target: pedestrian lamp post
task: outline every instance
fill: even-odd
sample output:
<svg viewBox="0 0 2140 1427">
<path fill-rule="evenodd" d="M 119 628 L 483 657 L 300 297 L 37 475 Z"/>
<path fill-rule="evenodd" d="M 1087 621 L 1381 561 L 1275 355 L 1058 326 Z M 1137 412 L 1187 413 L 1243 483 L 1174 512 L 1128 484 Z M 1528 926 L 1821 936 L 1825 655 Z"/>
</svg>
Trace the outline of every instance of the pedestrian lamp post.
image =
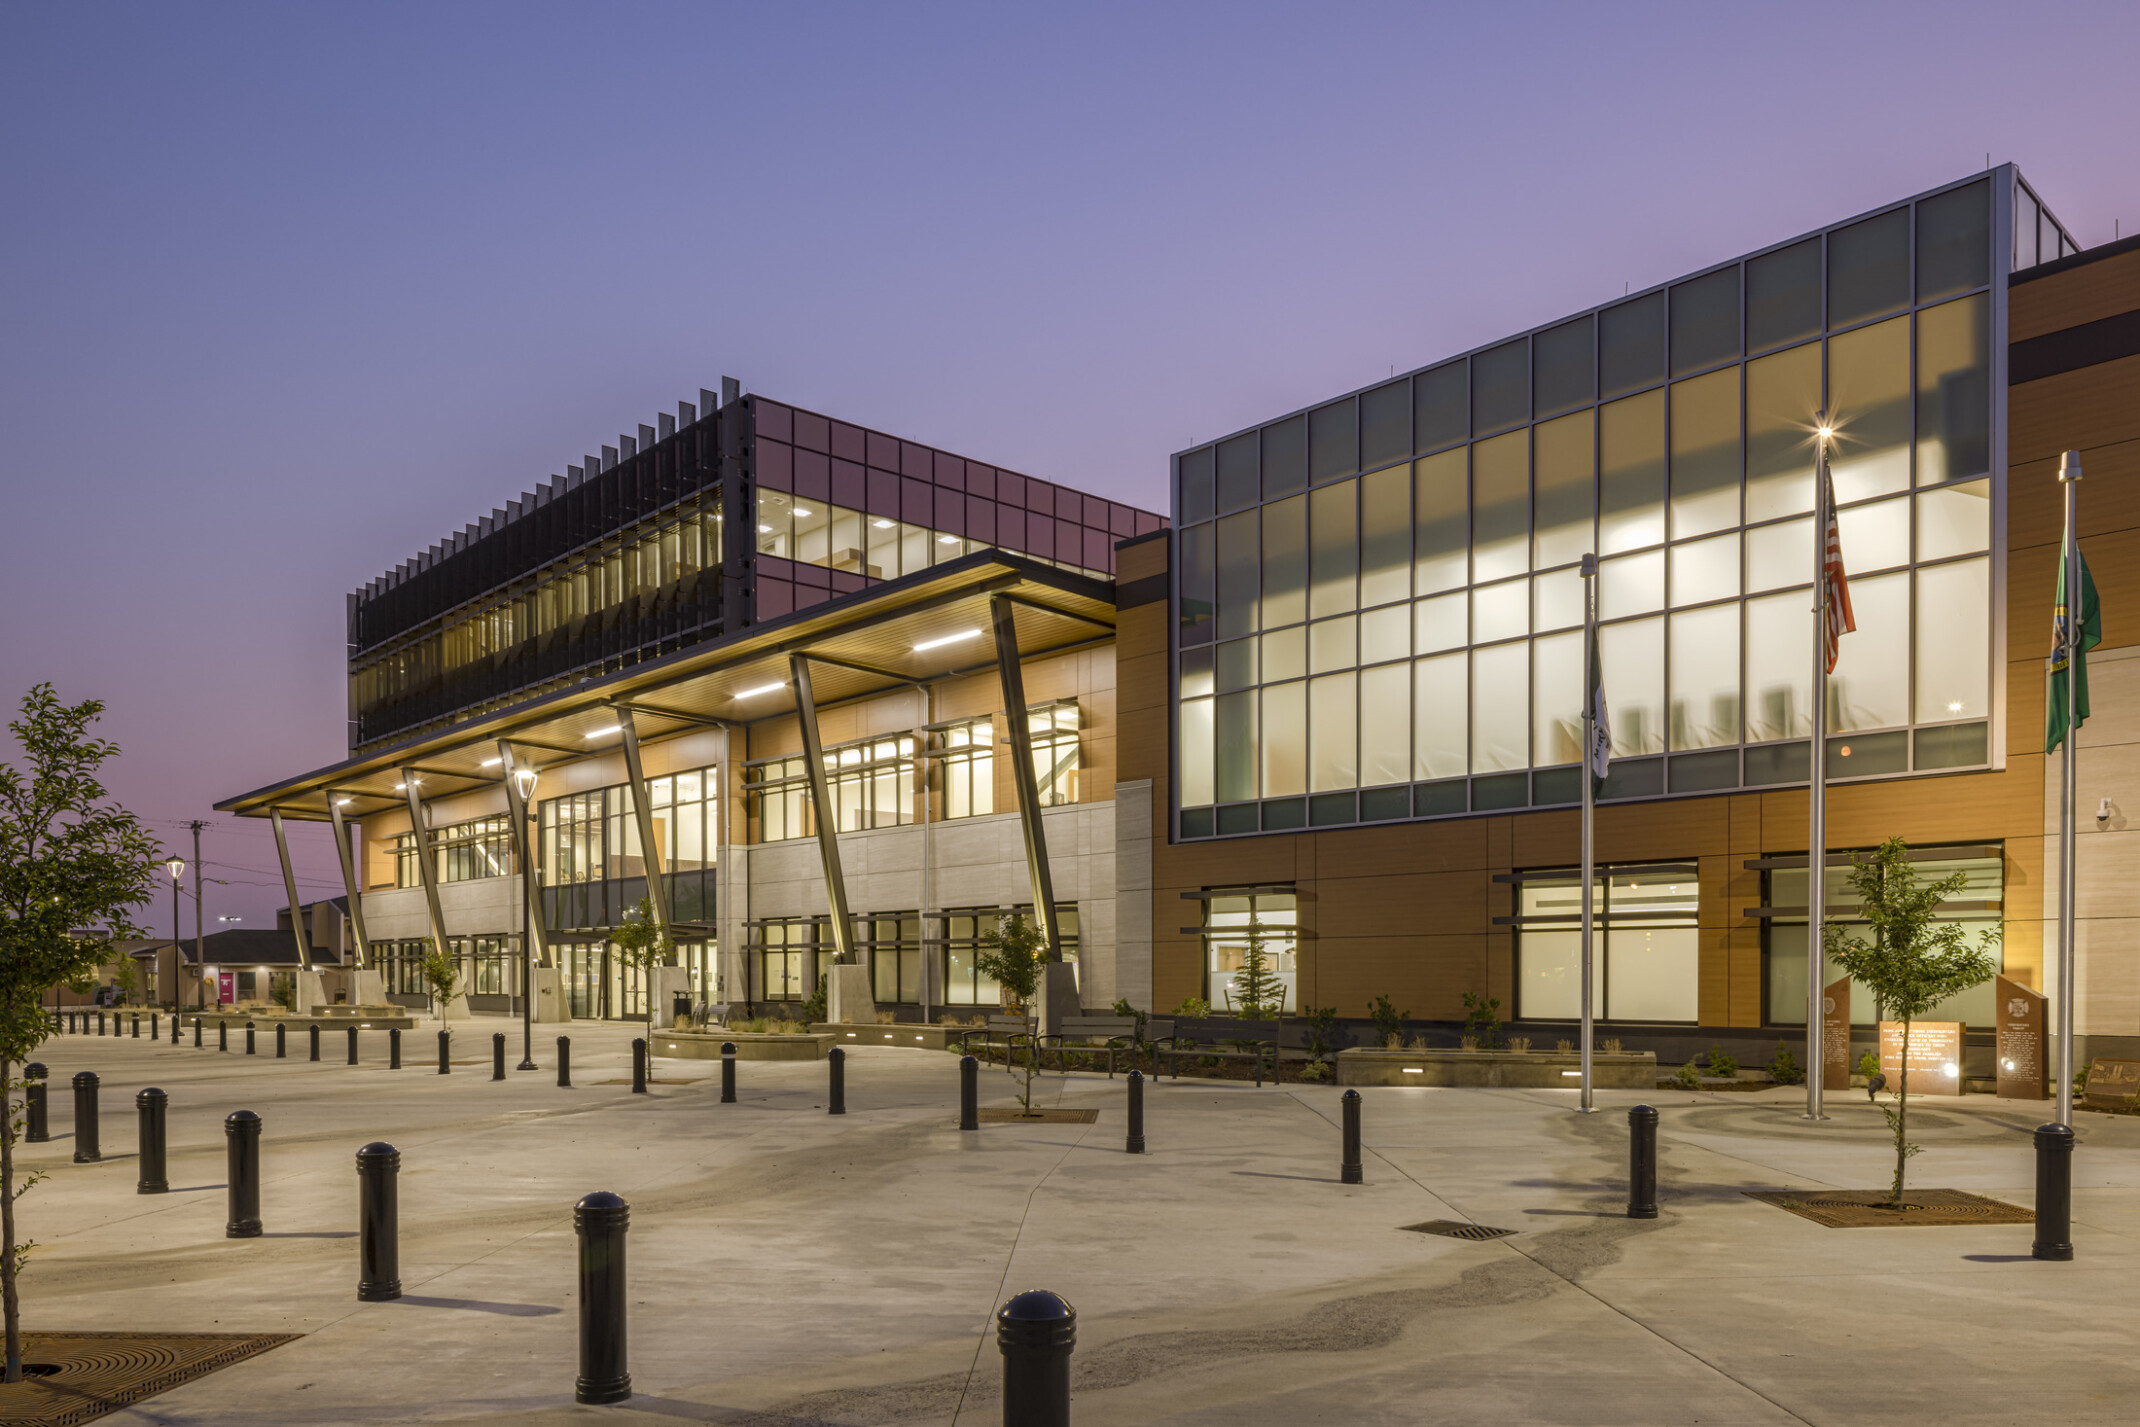
<svg viewBox="0 0 2140 1427">
<path fill-rule="evenodd" d="M 521 982 L 523 1055 L 519 1070 L 536 1069 L 532 1057 L 532 1031 L 535 988 L 532 983 L 532 951 L 540 909 L 531 893 L 524 898 L 526 923 L 521 940 Z M 538 779 L 538 768 L 523 762 L 512 769 L 510 777 L 520 805 L 514 810 L 520 854 L 526 860 L 520 871 L 524 887 L 530 889 L 534 886 L 532 861 L 533 841 L 528 832 L 527 816 L 532 807 Z"/>
<path fill-rule="evenodd" d="M 174 855 L 167 861 L 166 866 L 172 880 L 173 894 L 173 912 L 174 998 L 182 995 L 182 976 L 183 964 L 180 939 L 180 907 L 181 885 L 186 866 L 184 859 Z M 179 1002 L 174 999 L 174 1015 Z"/>
</svg>

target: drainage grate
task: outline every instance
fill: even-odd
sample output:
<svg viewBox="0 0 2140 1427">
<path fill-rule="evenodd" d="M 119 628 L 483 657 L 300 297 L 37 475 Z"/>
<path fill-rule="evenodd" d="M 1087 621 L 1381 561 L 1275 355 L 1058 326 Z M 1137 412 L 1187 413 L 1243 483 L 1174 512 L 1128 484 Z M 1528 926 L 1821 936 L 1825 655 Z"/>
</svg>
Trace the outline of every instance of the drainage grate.
<svg viewBox="0 0 2140 1427">
<path fill-rule="evenodd" d="M 1515 1231 L 1459 1221 L 1435 1220 L 1400 1227 L 1405 1231 L 1434 1235 L 1469 1241 L 1486 1241 L 1512 1235 Z"/>
</svg>

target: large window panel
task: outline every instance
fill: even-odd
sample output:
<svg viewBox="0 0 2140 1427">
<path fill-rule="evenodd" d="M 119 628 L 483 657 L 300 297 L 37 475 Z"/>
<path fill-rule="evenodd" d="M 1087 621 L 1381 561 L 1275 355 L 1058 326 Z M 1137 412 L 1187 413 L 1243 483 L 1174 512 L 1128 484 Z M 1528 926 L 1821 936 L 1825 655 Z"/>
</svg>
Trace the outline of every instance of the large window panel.
<svg viewBox="0 0 2140 1427">
<path fill-rule="evenodd" d="M 1738 368 L 1730 368 L 1671 387 L 1671 525 L 1674 538 L 1710 532 L 1740 523 L 1740 380 Z"/>
<path fill-rule="evenodd" d="M 1474 499 L 1473 542 L 1474 580 L 1484 581 L 1527 571 L 1530 521 L 1529 460 L 1530 433 L 1524 429 L 1472 446 Z"/>
<path fill-rule="evenodd" d="M 1905 571 L 1872 579 L 1854 579 L 1848 584 L 1857 629 L 1840 637 L 1837 667 L 1829 678 L 1830 730 L 1838 733 L 1898 726 L 1908 722 L 1909 700 L 1910 575 Z"/>
<path fill-rule="evenodd" d="M 1822 329 L 1822 239 L 1817 236 L 1746 262 L 1746 306 L 1748 351 L 1757 351 L 1819 335 Z"/>
<path fill-rule="evenodd" d="M 1662 388 L 1600 407 L 1601 492 L 1600 553 L 1616 553 L 1658 544 L 1665 540 L 1666 450 L 1666 394 Z"/>
<path fill-rule="evenodd" d="M 1982 286 L 1987 282 L 1990 245 L 1990 180 L 1981 180 L 1922 201 L 1917 206 L 1917 299 L 1921 302 Z"/>
<path fill-rule="evenodd" d="M 1750 594 L 1810 580 L 1813 555 L 1812 522 L 1810 518 L 1751 528 L 1746 533 L 1746 588 Z"/>
<path fill-rule="evenodd" d="M 1911 414 L 1909 318 L 1904 316 L 1837 337 L 1829 342 L 1830 415 L 1837 432 L 1831 455 L 1831 472 L 1839 504 L 1904 489 L 1910 484 L 1910 436 Z"/>
<path fill-rule="evenodd" d="M 1414 606 L 1413 649 L 1415 653 L 1428 654 L 1464 646 L 1468 641 L 1468 593 L 1458 592 L 1417 601 Z"/>
<path fill-rule="evenodd" d="M 1181 805 L 1200 806 L 1215 802 L 1214 716 L 1212 699 L 1190 699 L 1180 703 L 1180 749 Z"/>
<path fill-rule="evenodd" d="M 1670 554 L 1671 604 L 1677 608 L 1734 596 L 1740 593 L 1740 538 L 1737 532 L 1672 546 Z"/>
<path fill-rule="evenodd" d="M 1263 511 L 1262 613 L 1265 627 L 1277 627 L 1300 622 L 1306 617 L 1306 532 L 1307 496 L 1297 496 L 1266 506 Z"/>
<path fill-rule="evenodd" d="M 1984 473 L 1990 469 L 1990 409 L 1991 405 L 1988 297 L 1981 295 L 1922 311 L 1918 317 L 1917 414 L 1919 484 L 1929 485 Z"/>
<path fill-rule="evenodd" d="M 1534 565 L 1537 569 L 1572 563 L 1594 550 L 1594 519 L 1596 476 L 1594 418 L 1588 410 L 1540 424 L 1535 428 L 1535 514 Z"/>
<path fill-rule="evenodd" d="M 1666 302 L 1664 293 L 1656 293 L 1608 308 L 1600 313 L 1599 346 L 1600 396 L 1608 398 L 1662 382 L 1666 375 Z"/>
<path fill-rule="evenodd" d="M 1307 667 L 1305 626 L 1295 625 L 1286 629 L 1265 634 L 1261 640 L 1261 676 L 1265 682 L 1278 682 L 1303 675 Z"/>
<path fill-rule="evenodd" d="M 1413 778 L 1420 781 L 1459 777 L 1467 772 L 1468 655 L 1460 652 L 1439 657 L 1416 660 L 1413 666 L 1414 689 Z"/>
<path fill-rule="evenodd" d="M 1910 211 L 1904 207 L 1833 232 L 1828 237 L 1829 261 L 1829 327 L 1844 327 L 1905 305 L 1910 301 L 1909 260 Z"/>
<path fill-rule="evenodd" d="M 1917 498 L 1917 559 L 1927 561 L 1989 549 L 1990 530 L 1990 483 L 1981 479 L 1922 493 Z"/>
<path fill-rule="evenodd" d="M 1366 608 L 1410 597 L 1412 549 L 1409 466 L 1397 466 L 1363 476 L 1360 481 L 1361 556 L 1361 605 Z"/>
<path fill-rule="evenodd" d="M 1414 502 L 1415 590 L 1422 595 L 1463 586 L 1469 579 L 1469 447 L 1460 447 L 1413 463 Z"/>
<path fill-rule="evenodd" d="M 1309 684 L 1310 791 L 1319 792 L 1349 789 L 1358 785 L 1357 704 L 1357 675 L 1349 672 L 1312 679 Z"/>
<path fill-rule="evenodd" d="M 1180 456 L 1177 467 L 1180 495 L 1181 522 L 1186 525 L 1209 519 L 1213 512 L 1213 449 L 1206 448 Z M 761 524 L 767 523 L 761 511 Z"/>
<path fill-rule="evenodd" d="M 1258 512 L 1252 509 L 1221 518 L 1217 523 L 1217 591 L 1216 640 L 1228 640 L 1256 632 L 1259 627 L 1259 578 L 1260 574 Z"/>
<path fill-rule="evenodd" d="M 1839 509 L 1837 513 L 1838 535 L 1846 571 L 1875 571 L 1908 563 L 1910 547 L 1910 501 L 1906 497 Z"/>
<path fill-rule="evenodd" d="M 1670 747 L 1680 750 L 1736 744 L 1739 730 L 1739 610 L 1734 604 L 1673 614 L 1669 625 Z"/>
<path fill-rule="evenodd" d="M 1405 604 L 1395 604 L 1376 609 L 1359 616 L 1360 648 L 1359 662 L 1364 665 L 1381 663 L 1389 660 L 1408 657 L 1414 652 L 1411 635 L 1412 607 Z"/>
<path fill-rule="evenodd" d="M 1925 568 L 1917 572 L 1916 717 L 1920 723 L 1986 717 L 1989 704 L 1989 563 L 1980 558 Z"/>
<path fill-rule="evenodd" d="M 1477 650 L 1473 652 L 1472 699 L 1472 725 L 1476 733 L 1471 760 L 1471 772 L 1488 773 L 1529 767 L 1529 644 L 1520 641 Z"/>
<path fill-rule="evenodd" d="M 1263 497 L 1268 501 L 1303 490 L 1307 484 L 1307 441 L 1305 416 L 1295 416 L 1263 428 L 1262 434 L 1262 475 Z"/>
<path fill-rule="evenodd" d="M 1414 379 L 1414 437 L 1417 451 L 1433 451 L 1466 439 L 1470 433 L 1469 398 L 1467 363 L 1461 359 L 1420 375 Z"/>
<path fill-rule="evenodd" d="M 1663 609 L 1665 605 L 1665 551 L 1654 550 L 1639 554 L 1617 557 L 1600 562 L 1598 597 L 1600 619 L 1611 619 Z"/>
<path fill-rule="evenodd" d="M 1358 662 L 1357 616 L 1346 615 L 1313 623 L 1308 628 L 1308 664 L 1310 673 L 1323 673 L 1354 667 Z"/>
<path fill-rule="evenodd" d="M 1215 734 L 1217 802 L 1249 801 L 1257 796 L 1257 743 L 1256 694 L 1252 691 L 1223 695 L 1216 700 Z"/>
<path fill-rule="evenodd" d="M 1534 402 L 1537 416 L 1546 416 L 1591 402 L 1595 388 L 1594 354 L 1595 344 L 1593 320 L 1587 315 L 1538 334 L 1534 339 Z"/>
<path fill-rule="evenodd" d="M 1746 602 L 1746 740 L 1753 743 L 1807 737 L 1811 732 L 1811 661 L 1814 644 L 1810 587 Z"/>
<path fill-rule="evenodd" d="M 1522 337 L 1476 355 L 1472 360 L 1473 404 L 1473 431 L 1481 433 L 1494 431 L 1529 420 L 1531 414 L 1529 341 Z"/>
<path fill-rule="evenodd" d="M 1646 1022 L 1694 1022 L 1697 1018 L 1699 971 L 1699 930 L 1691 927 L 1648 927 L 1615 923 L 1606 933 L 1604 1017 L 1617 1021 Z"/>
<path fill-rule="evenodd" d="M 1295 682 L 1262 689 L 1262 718 L 1261 771 L 1264 797 L 1296 796 L 1306 791 L 1306 757 L 1308 745 L 1306 683 Z"/>
<path fill-rule="evenodd" d="M 1412 389 L 1409 379 L 1399 379 L 1362 394 L 1360 401 L 1361 462 L 1363 469 L 1372 469 L 1394 462 L 1407 460 L 1414 452 L 1412 440 Z"/>
<path fill-rule="evenodd" d="M 1671 363 L 1673 376 L 1699 370 L 1740 355 L 1740 301 L 1739 270 L 1734 266 L 1676 285 L 1670 291 Z"/>
<path fill-rule="evenodd" d="M 1359 688 L 1360 718 L 1361 785 L 1369 787 L 1410 781 L 1410 700 L 1412 671 L 1408 664 L 1391 664 L 1361 671 Z"/>
<path fill-rule="evenodd" d="M 1358 549 L 1357 544 L 1357 482 L 1348 481 L 1312 492 L 1310 496 L 1310 615 L 1317 616 L 1354 610 L 1357 606 Z"/>
<path fill-rule="evenodd" d="M 1309 414 L 1309 452 L 1311 481 L 1317 484 L 1356 472 L 1358 467 L 1357 419 L 1355 402 L 1349 397 L 1317 409 Z"/>
<path fill-rule="evenodd" d="M 1530 581 L 1519 579 L 1477 588 L 1473 593 L 1473 614 L 1472 639 L 1474 643 L 1485 643 L 1530 633 Z"/>
<path fill-rule="evenodd" d="M 1583 578 L 1578 567 L 1570 567 L 1533 577 L 1533 629 L 1542 632 L 1579 625 L 1583 622 Z"/>
<path fill-rule="evenodd" d="M 1205 524 L 1187 528 L 1180 535 L 1181 569 L 1179 588 L 1181 644 L 1202 643 L 1211 639 L 1214 602 L 1213 526 Z"/>
<path fill-rule="evenodd" d="M 1221 442 L 1217 448 L 1218 511 L 1222 514 L 1240 510 L 1256 503 L 1260 497 L 1259 444 L 1257 433 L 1252 432 Z"/>
<path fill-rule="evenodd" d="M 1605 625 L 1599 627 L 1599 650 L 1614 756 L 1629 757 L 1661 753 L 1665 743 L 1665 685 L 1664 622 L 1660 617 Z"/>
<path fill-rule="evenodd" d="M 1747 363 L 1747 469 L 1746 520 L 1753 522 L 1811 510 L 1815 454 L 1814 415 L 1821 407 L 1821 347 L 1814 342 Z"/>
<path fill-rule="evenodd" d="M 1534 679 L 1533 760 L 1536 766 L 1549 766 L 1582 761 L 1583 633 L 1574 631 L 1533 640 Z"/>
</svg>

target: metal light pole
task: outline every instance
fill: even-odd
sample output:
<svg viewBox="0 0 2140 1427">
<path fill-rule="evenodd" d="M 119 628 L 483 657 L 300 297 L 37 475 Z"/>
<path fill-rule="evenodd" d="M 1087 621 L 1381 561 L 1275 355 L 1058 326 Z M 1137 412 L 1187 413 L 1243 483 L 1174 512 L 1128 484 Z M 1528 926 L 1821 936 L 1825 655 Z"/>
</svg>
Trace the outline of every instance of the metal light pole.
<svg viewBox="0 0 2140 1427">
<path fill-rule="evenodd" d="M 1825 760 L 1827 676 L 1828 526 L 1833 514 L 1829 504 L 1828 445 L 1832 432 L 1825 411 L 1816 413 L 1816 453 L 1814 491 L 1813 551 L 1814 555 L 1811 736 L 1809 758 L 1808 903 L 1806 1073 L 1806 1106 L 1803 1118 L 1824 1121 L 1823 1082 L 1825 1066 L 1823 997 L 1825 974 L 1824 945 L 1826 832 L 1825 827 Z"/>
<path fill-rule="evenodd" d="M 528 818 L 540 773 L 532 764 L 516 763 L 509 742 L 499 740 L 500 757 L 506 770 L 505 787 L 522 892 L 524 927 L 521 942 L 521 982 L 523 1055 L 517 1069 L 524 1071 L 538 1069 L 532 1057 L 533 999 L 536 993 L 532 978 L 535 945 L 542 934 L 543 913 L 533 854 L 534 839 L 529 836 Z"/>
<path fill-rule="evenodd" d="M 1580 1112 L 1594 1112 L 1594 1066 L 1593 955 L 1595 920 L 1594 895 L 1594 836 L 1597 694 L 1591 685 L 1592 671 L 1597 668 L 1596 583 L 1599 563 L 1594 552 L 1583 556 L 1581 568 L 1584 594 L 1584 700 L 1582 714 L 1582 742 L 1580 852 L 1581 856 L 1580 943 Z"/>
<path fill-rule="evenodd" d="M 2082 633 L 2082 586 L 2077 530 L 2077 488 L 2083 472 L 2077 450 L 2064 452 L 2058 474 L 2063 496 L 2064 532 L 2061 542 L 2065 608 L 2059 653 L 2065 659 L 2066 701 L 2061 773 L 2059 951 L 2057 994 L 2057 1123 L 2068 1127 L 2072 1123 L 2076 861 L 2075 829 L 2079 700 L 2078 672 Z"/>
<path fill-rule="evenodd" d="M 181 884 L 186 865 L 184 859 L 175 855 L 167 861 L 166 867 L 172 879 L 173 899 L 173 949 L 174 972 L 173 987 L 175 1012 L 183 982 L 183 960 L 180 948 Z"/>
</svg>

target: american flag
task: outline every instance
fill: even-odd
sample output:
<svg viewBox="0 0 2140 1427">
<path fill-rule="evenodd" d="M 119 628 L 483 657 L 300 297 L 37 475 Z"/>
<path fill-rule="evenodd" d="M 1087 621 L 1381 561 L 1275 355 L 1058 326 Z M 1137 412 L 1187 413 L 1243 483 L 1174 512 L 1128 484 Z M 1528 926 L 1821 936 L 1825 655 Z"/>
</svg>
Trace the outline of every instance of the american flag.
<svg viewBox="0 0 2140 1427">
<path fill-rule="evenodd" d="M 1824 549 L 1822 567 L 1825 606 L 1826 668 L 1832 675 L 1838 662 L 1840 635 L 1854 631 L 1855 626 L 1841 550 L 1832 479 L 1828 474 L 1824 462 L 1822 471 L 1825 518 Z"/>
</svg>

